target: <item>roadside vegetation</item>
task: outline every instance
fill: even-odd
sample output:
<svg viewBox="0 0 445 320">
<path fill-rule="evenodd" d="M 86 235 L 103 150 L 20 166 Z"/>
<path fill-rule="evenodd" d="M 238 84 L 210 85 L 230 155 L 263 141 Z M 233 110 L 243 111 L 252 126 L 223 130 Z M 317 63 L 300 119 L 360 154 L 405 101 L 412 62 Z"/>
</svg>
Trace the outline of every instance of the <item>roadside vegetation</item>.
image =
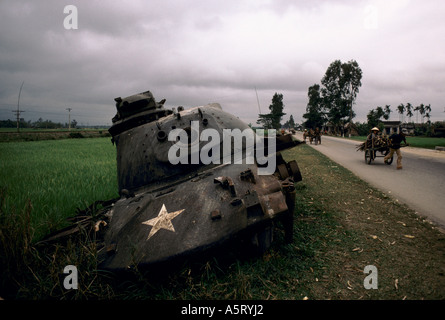
<svg viewBox="0 0 445 320">
<path fill-rule="evenodd" d="M 9 128 L 0 128 L 0 143 L 5 142 L 27 142 L 31 141 L 54 140 L 66 139 L 81 138 L 88 138 L 111 137 L 110 133 L 105 129 L 74 129 L 70 130 L 66 129 L 37 129 L 39 130 L 28 128 L 22 129 L 18 132 Z"/>
<path fill-rule="evenodd" d="M 93 201 L 114 198 L 117 192 L 114 148 L 107 138 L 0 144 L 0 273 L 0 296 L 5 299 L 258 299 L 441 299 L 445 299 L 445 235 L 422 217 L 417 216 L 412 210 L 370 186 L 351 173 L 308 146 L 302 145 L 282 153 L 286 160 L 297 159 L 304 180 L 296 185 L 297 191 L 293 243 L 285 244 L 282 229 L 277 225 L 274 245 L 263 256 L 251 258 L 241 257 L 234 248 L 226 256 L 210 257 L 203 261 L 185 262 L 170 273 L 146 273 L 142 270 L 129 270 L 127 274 L 117 276 L 97 268 L 97 249 L 94 237 L 82 231 L 66 241 L 49 245 L 40 245 L 36 242 L 39 237 L 63 225 L 65 218 L 76 214 L 76 208 L 83 209 Z M 67 265 L 76 265 L 79 271 L 79 290 L 67 290 L 63 288 L 63 268 Z M 378 269 L 378 289 L 365 290 L 363 284 L 365 278 L 364 269 L 369 264 Z"/>
</svg>

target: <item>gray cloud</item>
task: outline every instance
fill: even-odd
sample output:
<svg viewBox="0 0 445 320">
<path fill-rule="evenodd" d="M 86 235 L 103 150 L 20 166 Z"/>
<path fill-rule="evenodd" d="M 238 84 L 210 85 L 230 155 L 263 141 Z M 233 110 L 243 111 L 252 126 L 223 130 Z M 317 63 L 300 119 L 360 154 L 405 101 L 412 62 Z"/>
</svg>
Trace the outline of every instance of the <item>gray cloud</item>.
<svg viewBox="0 0 445 320">
<path fill-rule="evenodd" d="M 0 119 L 12 118 L 21 81 L 25 81 L 21 98 L 21 109 L 26 110 L 25 120 L 34 120 L 40 117 L 66 122 L 67 107 L 73 108 L 72 115 L 79 123 L 110 124 L 115 111 L 113 98 L 151 90 L 158 100 L 166 97 L 169 108 L 181 105 L 189 107 L 218 101 L 224 108 L 247 122 L 256 123 L 258 111 L 255 88 L 258 93 L 261 111 L 266 112 L 274 92 L 283 93 L 286 113 L 301 122 L 307 103 L 307 88 L 320 81 L 330 63 L 337 59 L 344 61 L 357 60 L 363 71 L 363 80 L 355 108 L 357 120 L 364 121 L 369 110 L 379 105 L 390 104 L 394 109 L 399 103 L 432 104 L 432 121 L 444 120 L 445 51 L 443 45 L 445 3 L 441 1 L 314 1 L 147 1 L 69 1 L 78 8 L 78 30 L 65 30 L 63 26 L 65 3 L 58 1 L 7 1 L 0 2 Z M 399 119 L 394 111 L 393 118 Z"/>
</svg>

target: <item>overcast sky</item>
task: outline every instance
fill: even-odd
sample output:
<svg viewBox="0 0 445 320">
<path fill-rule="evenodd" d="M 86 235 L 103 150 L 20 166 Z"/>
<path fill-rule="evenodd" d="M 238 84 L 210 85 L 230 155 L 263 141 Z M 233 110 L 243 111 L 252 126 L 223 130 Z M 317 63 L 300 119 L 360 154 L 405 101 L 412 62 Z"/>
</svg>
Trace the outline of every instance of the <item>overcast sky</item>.
<svg viewBox="0 0 445 320">
<path fill-rule="evenodd" d="M 40 1 L 0 0 L 0 119 L 15 119 L 12 110 L 16 109 L 20 85 L 24 81 L 20 102 L 23 118 L 34 121 L 40 118 L 68 123 L 68 108 L 72 108 L 71 115 L 80 124 L 110 124 L 115 113 L 114 98 L 150 90 L 158 101 L 165 98 L 167 108 L 181 106 L 187 108 L 217 101 L 227 111 L 250 123 L 256 124 L 259 108 L 266 114 L 274 92 L 283 93 L 287 121 L 290 114 L 300 123 L 307 104 L 307 88 L 320 81 L 331 62 L 356 60 L 363 72 L 362 84 L 354 109 L 357 114 L 355 121 L 364 121 L 370 109 L 388 104 L 393 108 L 392 120 L 400 119 L 395 107 L 401 103 L 431 104 L 431 121 L 445 120 L 445 0 L 330 1 L 242 0 L 78 1 L 66 0 Z M 63 13 L 66 5 L 76 5 L 78 16 L 78 29 L 65 29 L 64 22 L 70 13 Z"/>
</svg>

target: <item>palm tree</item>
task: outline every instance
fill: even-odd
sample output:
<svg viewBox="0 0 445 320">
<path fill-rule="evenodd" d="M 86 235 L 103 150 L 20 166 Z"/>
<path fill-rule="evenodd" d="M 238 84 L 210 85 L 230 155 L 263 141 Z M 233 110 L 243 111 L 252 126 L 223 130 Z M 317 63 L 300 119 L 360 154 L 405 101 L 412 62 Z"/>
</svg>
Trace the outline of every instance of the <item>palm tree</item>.
<svg viewBox="0 0 445 320">
<path fill-rule="evenodd" d="M 384 110 L 384 114 L 383 116 L 385 120 L 388 120 L 390 116 L 391 111 L 392 112 L 390 108 L 390 105 L 386 105 Z"/>
<path fill-rule="evenodd" d="M 420 109 L 420 106 L 416 106 L 414 109 L 414 110 L 416 113 L 416 123 L 418 123 L 418 113 Z"/>
<path fill-rule="evenodd" d="M 405 110 L 405 106 L 402 104 L 400 104 L 397 108 L 399 115 L 400 113 L 399 120 L 400 118 L 402 123 L 403 121 L 403 114 Z"/>
<path fill-rule="evenodd" d="M 419 107 L 419 112 L 421 116 L 422 124 L 424 123 L 423 118 L 424 118 L 423 114 L 424 115 L 426 111 L 425 112 L 425 108 L 424 104 L 420 104 Z"/>
<path fill-rule="evenodd" d="M 425 107 L 425 117 L 429 118 L 428 119 L 428 123 L 430 123 L 430 116 L 431 108 L 430 104 L 426 106 Z"/>
<path fill-rule="evenodd" d="M 406 106 L 406 114 L 409 118 L 409 122 L 411 122 L 411 117 L 413 116 L 412 109 L 413 108 L 411 104 L 409 103 L 407 103 Z"/>
</svg>

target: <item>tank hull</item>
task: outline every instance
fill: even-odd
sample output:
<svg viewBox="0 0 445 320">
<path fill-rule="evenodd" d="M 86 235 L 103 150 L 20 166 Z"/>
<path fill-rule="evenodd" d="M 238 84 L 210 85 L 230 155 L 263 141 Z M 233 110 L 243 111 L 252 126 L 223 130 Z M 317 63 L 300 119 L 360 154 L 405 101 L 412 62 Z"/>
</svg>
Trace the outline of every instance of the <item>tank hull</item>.
<svg viewBox="0 0 445 320">
<path fill-rule="evenodd" d="M 168 185 L 159 190 L 136 193 L 133 197 L 123 198 L 116 202 L 112 210 L 112 217 L 105 240 L 107 248 L 113 248 L 104 264 L 111 269 L 124 269 L 136 265 L 150 265 L 166 261 L 216 247 L 231 239 L 253 239 L 262 230 L 273 225 L 272 221 L 289 214 L 281 182 L 273 176 L 259 176 L 254 174 L 255 165 L 222 165 L 208 170 L 179 183 Z M 235 189 L 234 193 L 221 182 L 221 177 L 231 177 Z M 251 171 L 255 178 L 255 183 L 242 179 L 241 172 Z"/>
</svg>

